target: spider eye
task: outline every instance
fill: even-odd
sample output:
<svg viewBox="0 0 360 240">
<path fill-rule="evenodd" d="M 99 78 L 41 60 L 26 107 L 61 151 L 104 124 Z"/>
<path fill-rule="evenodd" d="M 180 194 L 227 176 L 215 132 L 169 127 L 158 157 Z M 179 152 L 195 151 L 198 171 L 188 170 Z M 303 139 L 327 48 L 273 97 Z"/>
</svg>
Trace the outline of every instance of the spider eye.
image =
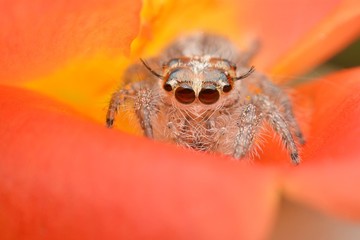
<svg viewBox="0 0 360 240">
<path fill-rule="evenodd" d="M 220 96 L 219 91 L 214 87 L 216 86 L 208 86 L 210 87 L 202 88 L 199 94 L 199 100 L 204 104 L 212 104 L 218 101 L 218 100 Z"/>
<path fill-rule="evenodd" d="M 223 92 L 227 93 L 228 92 L 232 90 L 232 86 L 230 85 L 224 85 L 223 88 Z"/>
<path fill-rule="evenodd" d="M 171 84 L 167 83 L 165 83 L 163 87 L 165 90 L 169 92 L 172 91 L 172 87 Z"/>
<path fill-rule="evenodd" d="M 193 102 L 195 99 L 196 98 L 194 90 L 189 86 L 185 85 L 182 86 L 177 88 L 176 87 L 175 95 L 176 99 L 181 103 L 185 104 L 189 104 Z"/>
</svg>

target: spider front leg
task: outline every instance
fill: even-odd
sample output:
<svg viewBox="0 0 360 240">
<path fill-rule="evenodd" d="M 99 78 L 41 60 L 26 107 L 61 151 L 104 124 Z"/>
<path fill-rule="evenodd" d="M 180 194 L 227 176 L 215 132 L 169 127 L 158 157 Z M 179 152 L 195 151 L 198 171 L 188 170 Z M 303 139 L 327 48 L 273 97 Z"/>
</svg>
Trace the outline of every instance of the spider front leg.
<svg viewBox="0 0 360 240">
<path fill-rule="evenodd" d="M 298 140 L 301 145 L 305 145 L 305 139 L 300 128 L 298 123 L 294 115 L 293 111 L 293 107 L 289 98 L 287 94 L 283 92 L 284 91 L 280 88 L 276 86 L 269 80 L 264 76 L 261 76 L 262 82 L 261 81 L 262 88 L 264 92 L 264 95 L 268 96 L 272 96 L 280 103 L 278 103 L 283 109 L 285 119 L 287 120 L 290 126 Z"/>
<path fill-rule="evenodd" d="M 140 122 L 140 124 L 144 132 L 145 136 L 150 137 L 148 138 L 153 138 L 153 134 L 152 121 L 153 117 L 156 116 L 159 110 L 159 96 L 152 90 L 148 88 L 143 88 L 139 90 L 138 90 L 135 97 L 134 104 L 135 112 Z"/>
<path fill-rule="evenodd" d="M 112 94 L 112 96 L 109 105 L 106 117 L 106 126 L 110 129 L 113 125 L 120 106 L 124 104 L 126 100 L 129 96 L 134 95 L 134 90 L 133 92 L 131 88 L 123 88 L 125 89 L 121 89 Z"/>
<path fill-rule="evenodd" d="M 278 108 L 268 97 L 262 95 L 258 95 L 254 98 L 255 102 L 245 105 L 240 115 L 240 118 L 238 123 L 239 129 L 235 139 L 235 147 L 233 157 L 239 159 L 245 157 L 250 150 L 253 144 L 254 139 L 264 118 L 269 122 L 271 126 L 280 136 L 286 148 L 290 154 L 291 159 L 293 164 L 299 164 L 301 160 L 299 156 L 298 150 L 293 137 L 291 133 L 290 127 L 288 122 Z"/>
<path fill-rule="evenodd" d="M 124 88 L 119 90 L 112 95 L 107 113 L 106 120 L 106 124 L 108 128 L 112 127 L 117 113 L 120 107 L 129 99 L 133 100 L 135 113 L 138 118 L 145 135 L 150 138 L 153 138 L 153 132 L 152 128 L 151 119 L 157 112 L 158 108 L 157 104 L 159 99 L 157 95 L 155 95 L 153 91 L 146 87 L 143 87 L 141 81 L 133 84 L 128 85 Z"/>
<path fill-rule="evenodd" d="M 257 105 L 261 108 L 261 110 L 264 114 L 265 117 L 270 124 L 273 129 L 279 134 L 284 144 L 290 155 L 293 164 L 297 165 L 301 161 L 296 144 L 293 137 L 291 133 L 291 128 L 289 120 L 286 119 L 286 117 L 279 109 L 267 96 L 261 95 L 257 95 L 256 98 Z"/>
<path fill-rule="evenodd" d="M 282 102 L 282 104 L 284 107 L 285 114 L 290 125 L 294 131 L 297 138 L 300 144 L 303 145 L 305 144 L 305 139 L 300 128 L 298 123 L 295 118 L 293 111 L 292 105 L 288 97 L 283 97 Z"/>
<path fill-rule="evenodd" d="M 250 103 L 243 108 L 241 112 L 240 117 L 238 124 L 239 130 L 236 136 L 235 141 L 235 146 L 234 150 L 233 157 L 239 159 L 245 157 L 248 152 L 253 144 L 253 141 L 259 128 L 259 125 L 263 117 L 261 113 L 260 115 L 257 108 L 254 104 Z"/>
</svg>

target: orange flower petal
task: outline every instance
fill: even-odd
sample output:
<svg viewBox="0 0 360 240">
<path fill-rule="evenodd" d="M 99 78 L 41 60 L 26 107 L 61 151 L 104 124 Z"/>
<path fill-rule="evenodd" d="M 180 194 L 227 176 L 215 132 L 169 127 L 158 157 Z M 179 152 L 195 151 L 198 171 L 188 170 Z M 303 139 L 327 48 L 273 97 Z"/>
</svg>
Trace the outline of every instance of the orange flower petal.
<svg viewBox="0 0 360 240">
<path fill-rule="evenodd" d="M 302 165 L 294 170 L 289 172 L 284 178 L 286 191 L 287 195 L 296 201 L 300 201 L 333 214 L 353 219 L 360 220 L 360 194 L 359 190 L 360 182 L 360 176 L 359 172 L 360 166 L 360 146 L 359 142 L 360 128 L 359 122 L 360 116 L 360 68 L 356 68 L 331 75 L 317 82 L 312 83 L 302 89 L 302 92 L 310 96 L 313 102 L 311 129 L 306 148 L 303 150 L 304 160 Z"/>
<path fill-rule="evenodd" d="M 272 171 L 251 166 L 242 165 L 237 162 L 224 161 L 205 154 L 198 154 L 171 146 L 124 134 L 114 130 L 110 130 L 89 121 L 65 107 L 28 91 L 7 87 L 0 87 L 0 94 L 0 184 L 0 239 L 7 239 L 108 239 L 263 239 L 269 230 L 277 200 L 277 192 Z"/>
<path fill-rule="evenodd" d="M 131 42 L 138 32 L 140 1 L 119 1 L 115 0 L 99 1 L 65 1 L 59 0 L 49 1 L 43 0 L 29 1 L 23 0 L 13 1 L 7 0 L 2 2 L 1 9 L 0 26 L 1 30 L 0 39 L 0 78 L 2 82 L 14 82 L 20 80 L 27 80 L 41 76 L 67 63 L 68 59 L 89 57 L 95 53 L 105 53 L 114 56 L 128 52 Z"/>
<path fill-rule="evenodd" d="M 296 43 L 285 55 L 281 56 L 280 61 L 272 63 L 275 64 L 270 72 L 274 75 L 283 75 L 285 80 L 287 76 L 299 75 L 312 69 L 313 67 L 322 63 L 360 36 L 360 3 L 356 0 L 345 0 L 334 11 L 315 26 Z"/>
<path fill-rule="evenodd" d="M 261 46 L 260 52 L 256 57 L 254 64 L 259 69 L 267 69 L 275 63 L 282 56 L 290 50 L 292 46 L 297 43 L 299 39 L 333 11 L 341 1 L 337 0 L 305 0 L 299 1 L 277 0 L 270 1 L 258 0 L 248 1 L 242 1 L 238 3 L 238 17 L 241 27 L 246 35 L 248 35 L 259 38 Z"/>
</svg>

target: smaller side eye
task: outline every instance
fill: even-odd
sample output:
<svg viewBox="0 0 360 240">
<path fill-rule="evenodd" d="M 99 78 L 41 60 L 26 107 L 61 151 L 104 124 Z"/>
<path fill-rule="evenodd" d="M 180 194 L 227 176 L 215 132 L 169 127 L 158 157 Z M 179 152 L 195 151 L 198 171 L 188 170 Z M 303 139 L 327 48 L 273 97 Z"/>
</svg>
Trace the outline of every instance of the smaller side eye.
<svg viewBox="0 0 360 240">
<path fill-rule="evenodd" d="M 173 90 L 171 89 L 173 89 L 171 84 L 167 83 L 165 83 L 163 87 L 165 90 L 169 92 Z"/>
<path fill-rule="evenodd" d="M 231 91 L 232 90 L 232 86 L 228 84 L 226 85 L 224 85 L 223 88 L 223 92 L 225 92 L 226 93 Z"/>
<path fill-rule="evenodd" d="M 212 104 L 218 101 L 218 100 L 220 96 L 219 92 L 214 86 L 211 86 L 204 88 L 200 91 L 199 96 L 199 100 L 204 104 Z"/>
<path fill-rule="evenodd" d="M 185 104 L 189 104 L 193 102 L 195 99 L 196 98 L 194 90 L 189 86 L 185 85 L 184 85 L 177 88 L 176 87 L 175 95 L 176 99 L 181 103 Z"/>
</svg>

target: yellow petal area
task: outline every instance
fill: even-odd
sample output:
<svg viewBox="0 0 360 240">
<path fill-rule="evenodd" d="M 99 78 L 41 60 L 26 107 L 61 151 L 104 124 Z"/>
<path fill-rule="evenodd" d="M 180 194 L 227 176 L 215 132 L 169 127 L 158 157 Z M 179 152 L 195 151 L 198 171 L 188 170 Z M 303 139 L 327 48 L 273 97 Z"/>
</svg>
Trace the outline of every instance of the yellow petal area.
<svg viewBox="0 0 360 240">
<path fill-rule="evenodd" d="M 301 74 L 311 70 L 311 68 L 321 63 L 343 48 L 353 40 L 360 37 L 360 3 L 356 0 L 345 0 L 335 10 L 325 18 L 301 39 L 288 52 L 277 61 L 271 69 L 271 74 L 275 75 L 292 76 Z M 287 79 L 284 77 L 283 81 Z"/>
<path fill-rule="evenodd" d="M 240 32 L 239 26 L 236 15 L 238 9 L 233 0 L 200 0 L 196 1 L 186 0 L 173 1 L 159 0 L 145 0 L 141 16 L 142 28 L 138 38 L 132 43 L 132 56 L 135 60 L 140 57 L 144 57 L 153 56 L 173 40 L 181 34 L 198 31 L 212 32 L 226 36 L 230 38 L 240 46 L 247 44 L 247 40 Z"/>
<path fill-rule="evenodd" d="M 104 53 L 102 54 L 98 53 L 91 58 L 81 59 L 74 59 L 70 61 L 64 66 L 51 74 L 36 80 L 23 83 L 24 87 L 37 91 L 52 97 L 57 100 L 64 102 L 71 106 L 83 114 L 88 116 L 98 122 L 105 125 L 105 119 L 107 108 L 111 95 L 118 87 L 121 81 L 123 72 L 129 61 L 125 56 L 120 56 L 116 58 L 110 56 Z M 122 116 L 117 120 L 117 124 L 121 129 L 131 133 L 138 133 L 138 128 L 133 124 L 129 125 L 132 119 L 132 114 L 121 114 Z"/>
</svg>

